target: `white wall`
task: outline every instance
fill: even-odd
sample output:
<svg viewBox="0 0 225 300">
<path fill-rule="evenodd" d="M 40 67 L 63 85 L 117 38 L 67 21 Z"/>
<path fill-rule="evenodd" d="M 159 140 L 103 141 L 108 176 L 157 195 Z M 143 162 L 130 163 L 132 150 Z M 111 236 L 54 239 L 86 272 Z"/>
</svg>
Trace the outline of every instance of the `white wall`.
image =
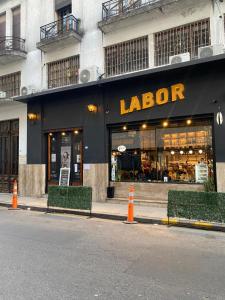
<svg viewBox="0 0 225 300">
<path fill-rule="evenodd" d="M 7 35 L 11 33 L 12 22 L 11 9 L 17 5 L 21 5 L 21 31 L 22 37 L 26 39 L 27 58 L 25 60 L 3 66 L 0 67 L 0 76 L 18 71 L 21 71 L 21 86 L 34 86 L 38 90 L 47 89 L 47 63 L 56 60 L 79 54 L 80 54 L 80 68 L 83 69 L 93 65 L 98 65 L 100 74 L 104 72 L 104 47 L 113 44 L 145 35 L 149 36 L 149 49 L 150 67 L 154 65 L 154 41 L 153 37 L 154 33 L 165 29 L 170 28 L 205 18 L 210 17 L 211 21 L 211 39 L 213 43 L 224 43 L 224 19 L 219 17 L 225 13 L 225 3 L 219 3 L 219 9 L 217 5 L 212 6 L 212 0 L 181 0 L 169 5 L 163 7 L 162 10 L 156 9 L 145 15 L 135 18 L 131 18 L 127 21 L 116 25 L 110 33 L 104 34 L 99 30 L 97 23 L 101 20 L 102 14 L 102 0 L 72 0 L 72 11 L 75 17 L 81 19 L 81 26 L 84 34 L 81 43 L 54 50 L 45 54 L 36 48 L 36 43 L 40 41 L 40 27 L 54 21 L 56 17 L 54 9 L 54 0 L 8 0 L 0 4 L 0 13 L 7 11 Z"/>
</svg>

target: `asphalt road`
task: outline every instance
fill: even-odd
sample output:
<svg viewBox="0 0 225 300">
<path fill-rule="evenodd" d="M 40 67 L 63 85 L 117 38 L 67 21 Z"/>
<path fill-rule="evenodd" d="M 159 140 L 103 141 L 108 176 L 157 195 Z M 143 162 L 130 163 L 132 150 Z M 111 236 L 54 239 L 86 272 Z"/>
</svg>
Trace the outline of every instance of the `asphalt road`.
<svg viewBox="0 0 225 300">
<path fill-rule="evenodd" d="M 225 233 L 212 232 L 152 225 L 126 225 L 120 222 L 94 219 L 88 219 L 84 217 L 57 215 L 46 215 L 42 213 L 27 211 L 10 211 L 0 207 L 0 300 L 35 299 L 80 299 L 98 299 L 115 300 L 125 299 L 129 300 L 156 299 L 170 300 L 181 299 L 225 299 Z"/>
</svg>

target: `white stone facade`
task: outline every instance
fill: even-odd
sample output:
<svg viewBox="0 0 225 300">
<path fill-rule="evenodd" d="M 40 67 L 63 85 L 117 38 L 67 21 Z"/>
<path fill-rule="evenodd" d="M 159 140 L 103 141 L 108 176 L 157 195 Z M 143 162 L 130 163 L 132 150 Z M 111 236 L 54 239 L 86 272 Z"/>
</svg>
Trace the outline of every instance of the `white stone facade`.
<svg viewBox="0 0 225 300">
<path fill-rule="evenodd" d="M 26 86 L 32 86 L 35 90 L 39 91 L 47 88 L 47 72 L 46 63 L 78 54 L 80 55 L 80 70 L 95 65 L 99 68 L 99 73 L 104 73 L 104 47 L 110 45 L 146 35 L 149 37 L 149 49 L 150 67 L 153 67 L 154 53 L 154 44 L 153 33 L 206 18 L 210 17 L 211 44 L 224 44 L 224 22 L 225 4 L 218 1 L 213 6 L 211 0 L 181 0 L 162 7 L 162 10 L 155 9 L 148 13 L 139 17 L 131 17 L 126 20 L 113 24 L 110 32 L 105 34 L 98 28 L 98 23 L 102 17 L 102 0 L 72 0 L 72 12 L 75 17 L 80 19 L 83 35 L 81 42 L 74 45 L 65 46 L 44 53 L 37 49 L 36 45 L 40 40 L 40 27 L 56 20 L 56 16 L 54 8 L 54 0 L 7 0 L 0 2 L 0 14 L 6 12 L 6 35 L 12 36 L 12 8 L 21 5 L 21 37 L 26 40 L 26 44 L 27 58 L 24 60 L 0 66 L 0 76 L 18 71 L 21 71 L 21 87 Z"/>
</svg>

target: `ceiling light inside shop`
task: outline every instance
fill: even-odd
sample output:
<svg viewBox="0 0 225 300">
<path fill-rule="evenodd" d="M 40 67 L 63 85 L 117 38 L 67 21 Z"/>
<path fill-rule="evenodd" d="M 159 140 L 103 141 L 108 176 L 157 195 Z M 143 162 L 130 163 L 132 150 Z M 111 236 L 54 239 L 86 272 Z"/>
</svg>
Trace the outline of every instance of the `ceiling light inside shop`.
<svg viewBox="0 0 225 300">
<path fill-rule="evenodd" d="M 123 130 L 127 130 L 127 126 L 123 126 Z"/>
<path fill-rule="evenodd" d="M 49 136 L 52 136 L 54 134 L 50 133 L 49 132 Z"/>
<path fill-rule="evenodd" d="M 79 132 L 80 131 L 76 130 L 75 129 L 74 134 L 78 135 L 76 134 L 79 134 Z"/>
<path fill-rule="evenodd" d="M 64 136 L 67 134 L 64 132 L 62 132 L 61 135 Z"/>
<path fill-rule="evenodd" d="M 164 121 L 163 123 L 163 127 L 168 127 L 168 121 Z"/>
<path fill-rule="evenodd" d="M 144 129 L 146 129 L 147 128 L 147 124 L 143 124 L 142 127 Z"/>
<path fill-rule="evenodd" d="M 203 152 L 203 150 L 201 148 L 198 152 L 200 153 L 198 154 L 202 154 Z"/>
<path fill-rule="evenodd" d="M 183 155 L 184 153 L 183 149 L 182 151 L 181 149 L 180 154 Z"/>
<path fill-rule="evenodd" d="M 193 154 L 193 150 L 189 150 L 189 154 Z"/>
<path fill-rule="evenodd" d="M 175 153 L 176 152 L 172 150 L 171 153 L 171 155 L 174 155 Z"/>
</svg>

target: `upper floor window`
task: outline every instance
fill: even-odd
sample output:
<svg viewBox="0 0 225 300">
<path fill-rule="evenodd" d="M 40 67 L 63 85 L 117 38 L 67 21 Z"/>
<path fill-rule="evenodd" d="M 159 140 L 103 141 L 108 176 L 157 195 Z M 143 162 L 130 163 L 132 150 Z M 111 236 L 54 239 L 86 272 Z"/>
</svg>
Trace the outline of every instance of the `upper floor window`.
<svg viewBox="0 0 225 300">
<path fill-rule="evenodd" d="M 77 84 L 78 82 L 78 73 L 80 65 L 79 59 L 79 55 L 78 55 L 64 59 L 52 62 L 48 64 L 48 88 L 54 88 L 62 86 L 64 86 L 72 84 Z"/>
<path fill-rule="evenodd" d="M 6 75 L 0 77 L 0 91 L 2 91 L 6 92 L 6 97 L 20 96 L 21 78 L 21 72 L 17 72 L 15 73 L 14 73 Z"/>
<path fill-rule="evenodd" d="M 12 36 L 18 38 L 20 38 L 21 34 L 21 19 L 20 6 L 17 7 L 13 9 L 12 10 Z"/>
<path fill-rule="evenodd" d="M 148 48 L 148 37 L 144 36 L 139 38 L 127 41 L 117 44 L 109 46 L 105 48 L 105 70 L 106 76 L 111 76 L 115 75 L 139 70 L 144 69 L 149 67 Z"/>
<path fill-rule="evenodd" d="M 173 28 L 163 31 L 155 33 L 154 37 L 155 53 L 155 66 L 163 65 L 169 63 L 169 57 L 179 54 L 189 52 L 191 59 L 198 57 L 198 48 L 201 47 L 210 45 L 210 19 L 204 19 L 199 21 Z"/>
<path fill-rule="evenodd" d="M 72 6 L 70 5 L 63 7 L 57 10 L 57 13 L 58 19 L 63 19 L 65 17 L 69 16 L 72 12 Z"/>
</svg>

